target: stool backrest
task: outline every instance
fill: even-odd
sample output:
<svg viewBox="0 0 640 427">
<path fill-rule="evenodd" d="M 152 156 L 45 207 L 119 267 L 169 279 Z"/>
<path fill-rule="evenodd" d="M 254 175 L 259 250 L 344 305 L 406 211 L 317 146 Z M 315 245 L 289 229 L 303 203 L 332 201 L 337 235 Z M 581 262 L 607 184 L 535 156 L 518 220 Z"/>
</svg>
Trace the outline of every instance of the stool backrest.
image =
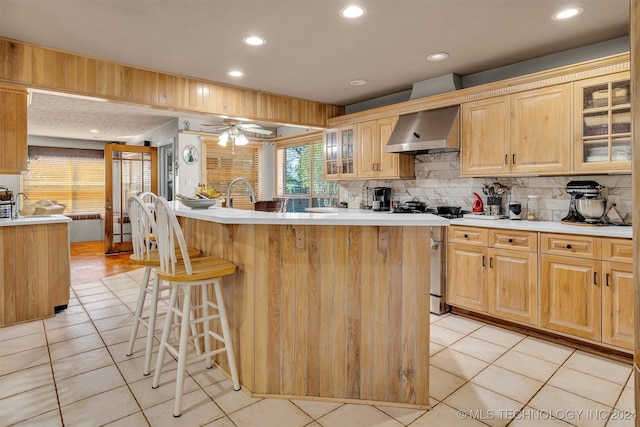
<svg viewBox="0 0 640 427">
<path fill-rule="evenodd" d="M 157 195 L 151 192 L 143 192 L 136 195 L 144 202 L 147 203 L 154 204 L 157 197 Z"/>
<path fill-rule="evenodd" d="M 156 245 L 152 236 L 155 235 L 156 223 L 154 216 L 145 203 L 139 196 L 133 195 L 128 198 L 128 212 L 131 225 L 132 237 L 132 244 L 134 255 L 138 258 L 148 260 L 150 257 L 150 251 L 155 249 Z"/>
<path fill-rule="evenodd" d="M 192 275 L 192 269 L 188 249 L 182 231 L 172 208 L 164 197 L 158 196 L 155 203 L 155 208 L 157 228 L 157 233 L 156 237 L 158 249 L 160 256 L 160 270 L 167 273 L 175 274 L 175 269 L 178 259 L 176 255 L 176 248 L 179 248 L 182 257 L 180 260 L 185 266 L 187 275 Z"/>
</svg>

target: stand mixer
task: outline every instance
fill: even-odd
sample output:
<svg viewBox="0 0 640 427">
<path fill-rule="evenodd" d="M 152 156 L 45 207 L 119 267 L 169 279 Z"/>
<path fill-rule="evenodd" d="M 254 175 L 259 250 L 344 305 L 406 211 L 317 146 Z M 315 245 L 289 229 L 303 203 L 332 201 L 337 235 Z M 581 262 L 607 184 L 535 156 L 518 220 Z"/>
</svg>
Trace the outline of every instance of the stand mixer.
<svg viewBox="0 0 640 427">
<path fill-rule="evenodd" d="M 566 190 L 571 196 L 568 215 L 563 218 L 560 222 L 572 224 L 591 224 L 595 225 L 601 222 L 599 219 L 589 218 L 587 219 L 577 211 L 576 200 L 581 198 L 594 199 L 600 198 L 600 190 L 605 187 L 594 181 L 570 181 L 566 186 Z"/>
</svg>

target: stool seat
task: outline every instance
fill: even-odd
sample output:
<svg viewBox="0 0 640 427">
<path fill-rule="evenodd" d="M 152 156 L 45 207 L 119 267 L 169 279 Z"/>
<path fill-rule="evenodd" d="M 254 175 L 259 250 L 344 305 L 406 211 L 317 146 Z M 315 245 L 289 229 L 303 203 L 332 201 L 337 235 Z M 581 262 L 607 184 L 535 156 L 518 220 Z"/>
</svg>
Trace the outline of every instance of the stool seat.
<svg viewBox="0 0 640 427">
<path fill-rule="evenodd" d="M 203 280 L 208 280 L 221 277 L 235 273 L 237 268 L 236 265 L 224 259 L 216 257 L 200 257 L 191 259 L 192 274 L 188 274 L 186 268 L 185 264 L 180 262 L 175 265 L 175 273 L 160 271 L 157 272 L 159 279 L 170 282 L 193 282 Z"/>
<path fill-rule="evenodd" d="M 160 255 L 158 249 L 153 249 L 143 255 L 140 255 L 135 253 L 130 256 L 130 262 L 138 265 L 156 267 L 160 265 Z M 189 253 L 190 258 L 198 258 L 201 254 L 200 250 L 192 248 L 187 248 Z M 178 247 L 176 253 L 177 259 L 182 259 L 182 255 Z"/>
</svg>

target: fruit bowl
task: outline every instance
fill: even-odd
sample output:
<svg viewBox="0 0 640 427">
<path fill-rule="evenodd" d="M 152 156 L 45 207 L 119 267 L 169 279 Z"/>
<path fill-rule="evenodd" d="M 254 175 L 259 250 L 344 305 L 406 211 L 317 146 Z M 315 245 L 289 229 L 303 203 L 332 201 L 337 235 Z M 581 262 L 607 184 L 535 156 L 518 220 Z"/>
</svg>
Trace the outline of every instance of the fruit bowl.
<svg viewBox="0 0 640 427">
<path fill-rule="evenodd" d="M 184 205 L 192 209 L 206 209 L 219 203 L 221 199 L 217 198 L 207 199 L 209 198 L 195 199 L 189 198 L 181 195 L 177 195 L 176 198 Z"/>
</svg>

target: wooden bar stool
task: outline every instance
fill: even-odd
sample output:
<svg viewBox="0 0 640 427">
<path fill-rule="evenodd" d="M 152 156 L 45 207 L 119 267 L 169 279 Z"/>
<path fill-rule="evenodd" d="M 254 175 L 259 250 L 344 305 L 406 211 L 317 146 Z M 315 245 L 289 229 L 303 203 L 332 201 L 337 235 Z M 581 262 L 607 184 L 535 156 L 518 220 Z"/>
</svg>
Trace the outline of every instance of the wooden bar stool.
<svg viewBox="0 0 640 427">
<path fill-rule="evenodd" d="M 172 287 L 170 296 L 169 307 L 163 330 L 152 387 L 158 388 L 163 363 L 167 351 L 177 358 L 178 365 L 174 409 L 174 418 L 181 415 L 184 379 L 187 362 L 205 360 L 207 369 L 212 367 L 212 356 L 226 351 L 234 390 L 240 390 L 240 386 L 227 316 L 221 290 L 221 278 L 236 272 L 236 265 L 219 257 L 203 257 L 192 259 L 188 253 L 182 231 L 174 213 L 167 201 L 162 196 L 156 199 L 157 242 L 160 255 L 160 266 L 156 272 L 161 280 L 170 282 Z M 197 339 L 204 337 L 204 353 L 187 360 L 187 345 L 190 338 Z M 172 324 L 173 315 L 177 315 L 181 323 L 178 348 L 168 342 Z M 192 288 L 198 287 L 201 292 L 201 302 L 196 306 L 192 306 Z M 189 324 L 203 324 L 203 332 L 189 337 Z M 210 321 L 217 319 L 221 322 L 222 336 L 211 330 Z M 215 302 L 209 300 L 208 286 L 213 283 L 216 298 Z M 223 343 L 223 347 L 212 350 L 211 338 Z M 184 288 L 182 309 L 178 303 L 178 290 Z M 178 259 L 173 249 L 177 245 L 182 252 L 182 260 Z M 193 311 L 202 313 L 193 318 L 188 314 Z"/>
<path fill-rule="evenodd" d="M 130 262 L 144 267 L 145 269 L 136 307 L 128 348 L 126 355 L 131 356 L 139 327 L 142 323 L 147 329 L 145 352 L 145 361 L 143 375 L 148 376 L 150 371 L 154 334 L 156 326 L 158 301 L 165 299 L 159 296 L 162 291 L 169 289 L 168 285 L 162 287 L 156 273 L 152 281 L 151 276 L 160 264 L 160 256 L 156 247 L 155 234 L 156 222 L 153 214 L 140 196 L 135 195 L 128 198 L 128 211 L 131 225 L 133 253 L 130 257 Z M 147 294 L 151 297 L 148 316 L 143 314 Z M 190 256 L 197 257 L 201 254 L 199 250 L 189 249 Z M 155 196 L 151 193 L 144 193 L 147 199 L 155 200 Z"/>
</svg>

